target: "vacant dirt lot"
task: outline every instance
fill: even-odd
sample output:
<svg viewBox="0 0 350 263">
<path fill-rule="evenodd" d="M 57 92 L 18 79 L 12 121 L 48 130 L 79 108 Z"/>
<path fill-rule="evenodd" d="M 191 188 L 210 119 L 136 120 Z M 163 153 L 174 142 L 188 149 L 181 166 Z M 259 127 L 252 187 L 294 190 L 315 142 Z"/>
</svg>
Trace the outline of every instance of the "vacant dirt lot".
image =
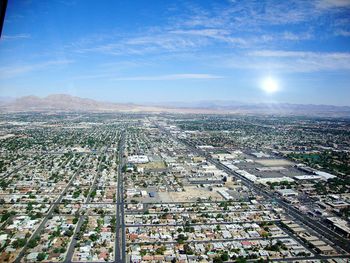
<svg viewBox="0 0 350 263">
<path fill-rule="evenodd" d="M 151 162 L 144 164 L 138 164 L 137 167 L 142 167 L 146 170 L 161 170 L 166 168 L 166 166 L 164 162 L 162 161 L 153 161 L 155 162 Z"/>
<path fill-rule="evenodd" d="M 203 198 L 207 198 L 211 197 L 213 201 L 215 200 L 219 200 L 219 201 L 223 200 L 222 196 L 217 193 L 216 190 L 210 191 L 206 189 L 202 188 L 198 188 L 194 186 L 186 186 L 184 187 L 185 191 L 183 192 L 169 192 L 169 196 L 172 200 L 174 202 L 192 201 L 196 201 L 199 197 Z"/>
<path fill-rule="evenodd" d="M 289 166 L 293 165 L 293 163 L 287 160 L 279 159 L 262 159 L 260 160 L 256 160 L 255 162 L 265 166 Z"/>
</svg>

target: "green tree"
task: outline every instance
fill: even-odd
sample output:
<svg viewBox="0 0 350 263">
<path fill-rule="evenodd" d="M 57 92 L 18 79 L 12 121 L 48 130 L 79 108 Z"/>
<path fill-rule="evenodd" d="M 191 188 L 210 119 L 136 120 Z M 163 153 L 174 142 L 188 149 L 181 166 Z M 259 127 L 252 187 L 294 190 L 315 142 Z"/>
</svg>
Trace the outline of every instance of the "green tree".
<svg viewBox="0 0 350 263">
<path fill-rule="evenodd" d="M 222 261 L 228 261 L 229 260 L 229 256 L 227 252 L 224 252 L 221 256 Z"/>
<path fill-rule="evenodd" d="M 217 256 L 213 259 L 213 263 L 223 263 L 223 259 L 222 261 L 221 256 Z"/>
<path fill-rule="evenodd" d="M 37 260 L 40 261 L 44 260 L 46 257 L 46 253 L 39 253 L 37 257 Z"/>
</svg>

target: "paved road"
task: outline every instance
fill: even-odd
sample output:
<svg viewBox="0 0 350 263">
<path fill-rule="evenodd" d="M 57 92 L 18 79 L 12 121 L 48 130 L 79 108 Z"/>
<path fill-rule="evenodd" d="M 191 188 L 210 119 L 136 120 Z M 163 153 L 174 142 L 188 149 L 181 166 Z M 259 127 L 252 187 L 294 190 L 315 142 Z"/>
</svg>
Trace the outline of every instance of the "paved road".
<svg viewBox="0 0 350 263">
<path fill-rule="evenodd" d="M 72 258 L 74 253 L 75 245 L 76 247 L 77 240 L 75 239 L 77 234 L 79 233 L 80 229 L 84 222 L 87 217 L 86 215 L 82 215 L 84 216 L 80 216 L 69 246 L 66 254 L 65 263 L 69 263 L 72 262 Z M 91 198 L 91 194 L 95 189 L 96 183 L 98 178 L 100 174 L 100 167 L 102 164 L 102 158 L 101 158 L 97 166 L 97 171 L 98 171 L 94 177 L 86 199 L 84 203 L 85 205 L 90 203 Z M 104 156 L 115 139 L 117 132 L 110 142 L 101 153 L 100 157 Z M 81 208 L 81 206 L 78 211 L 79 212 Z"/>
<path fill-rule="evenodd" d="M 38 235 L 45 226 L 48 220 L 51 216 L 53 212 L 58 205 L 59 204 L 56 204 L 61 202 L 63 197 L 66 193 L 68 189 L 72 184 L 80 170 L 82 166 L 86 161 L 87 160 L 87 156 L 85 156 L 83 160 L 81 162 L 77 170 L 73 175 L 63 191 L 62 192 L 55 203 L 51 205 L 51 206 L 47 214 L 39 226 L 36 230 L 28 240 L 26 244 L 21 251 L 15 261 L 15 263 L 20 263 L 21 260 L 25 254 L 25 252 L 27 248 L 28 243 L 32 240 Z"/>
<path fill-rule="evenodd" d="M 320 256 L 316 255 L 314 256 L 306 257 L 302 257 L 286 258 L 280 259 L 282 258 L 276 259 L 269 259 L 269 262 L 298 262 L 302 260 L 322 260 L 322 262 L 328 259 L 349 259 L 350 257 L 349 255 L 342 255 L 324 256 Z M 253 260 L 249 260 L 246 262 L 255 262 Z M 230 262 L 225 262 L 228 263 L 232 263 Z"/>
<path fill-rule="evenodd" d="M 6 174 L 0 175 L 0 179 L 5 179 L 3 178 L 8 177 L 16 173 L 22 169 L 23 168 L 35 161 L 34 157 L 32 156 L 31 160 L 28 161 L 11 171 L 4 173 Z M 34 152 L 32 153 L 38 156 L 41 155 L 62 155 L 69 152 L 66 151 L 41 151 L 40 153 Z M 81 155 L 87 154 L 88 155 L 92 152 L 88 151 L 86 152 L 72 152 L 76 155 L 80 154 Z"/>
<path fill-rule="evenodd" d="M 126 256 L 126 251 L 125 228 L 124 215 L 125 217 L 124 208 L 124 195 L 123 176 L 122 169 L 124 165 L 125 161 L 123 155 L 124 155 L 125 137 L 125 131 L 122 131 L 121 137 L 119 142 L 118 151 L 118 158 L 119 162 L 118 169 L 118 179 L 116 205 L 116 228 L 115 251 L 115 262 L 118 263 L 125 262 Z"/>
<path fill-rule="evenodd" d="M 238 179 L 240 179 L 243 184 L 257 193 L 263 196 L 269 200 L 275 200 L 280 207 L 284 208 L 286 212 L 293 218 L 301 222 L 305 225 L 309 227 L 329 240 L 337 246 L 343 249 L 346 253 L 350 253 L 350 244 L 349 240 L 343 237 L 329 228 L 304 214 L 303 214 L 291 205 L 285 202 L 277 197 L 272 193 L 265 190 L 260 186 L 255 184 L 239 174 L 235 172 L 217 160 L 211 157 L 211 155 L 202 150 L 197 148 L 193 143 L 191 143 L 184 139 L 179 139 L 171 134 L 171 133 L 158 125 L 154 123 L 158 128 L 170 136 L 175 140 L 181 142 L 193 151 L 200 155 L 204 157 L 210 162 L 215 165 L 218 169 L 222 170 Z"/>
<path fill-rule="evenodd" d="M 218 168 L 235 177 L 239 179 L 249 188 L 260 194 L 269 200 L 275 200 L 277 204 L 285 210 L 292 218 L 296 219 L 317 232 L 344 250 L 348 253 L 350 253 L 350 244 L 349 240 L 341 236 L 335 232 L 324 225 L 302 213 L 295 208 L 291 205 L 285 202 L 274 195 L 270 192 L 263 189 L 258 185 L 255 184 L 239 174 L 235 172 L 215 159 L 214 159 L 208 154 L 203 151 L 196 148 L 195 146 L 184 140 L 181 140 L 183 143 L 199 154 L 206 157 L 208 161 L 209 161 L 213 164 Z"/>
<path fill-rule="evenodd" d="M 315 253 L 315 251 L 313 251 L 308 247 L 307 246 L 304 241 L 300 239 L 300 237 L 295 234 L 287 228 L 280 223 L 282 222 L 277 222 L 276 224 L 279 228 L 283 229 L 283 231 L 293 238 L 295 240 L 302 246 L 303 246 L 305 250 L 309 251 L 312 254 L 310 255 L 314 255 Z"/>
<path fill-rule="evenodd" d="M 4 179 L 5 177 L 7 178 L 11 176 L 11 175 L 16 173 L 21 170 L 21 169 L 25 167 L 31 163 L 34 162 L 34 159 L 30 159 L 32 160 L 26 162 L 13 170 L 4 174 L 1 177 L 0 175 L 0 179 Z"/>
<path fill-rule="evenodd" d="M 248 211 L 248 210 L 246 209 L 239 209 L 235 210 L 204 210 L 184 211 L 172 211 L 164 212 L 166 211 L 158 212 L 150 212 L 146 215 L 162 215 L 166 213 L 177 214 L 182 214 L 184 213 L 189 214 L 193 214 L 212 213 L 218 213 L 222 214 L 235 213 L 244 213 Z M 144 212 L 146 211 L 135 210 L 133 211 L 126 211 L 126 214 L 129 215 L 144 215 Z M 258 212 L 256 213 L 272 212 L 272 210 L 267 210 L 269 209 L 263 210 L 256 209 L 252 209 L 249 211 Z M 192 204 L 197 202 L 193 201 L 195 202 L 191 202 Z"/>
<path fill-rule="evenodd" d="M 274 237 L 270 237 L 266 238 L 261 237 L 249 238 L 234 238 L 220 239 L 216 239 L 196 240 L 198 239 L 190 240 L 185 240 L 184 243 L 191 243 L 189 244 L 198 243 L 217 243 L 230 242 L 237 241 L 235 242 L 248 241 L 264 240 L 283 239 L 287 239 L 290 237 L 286 236 L 278 236 Z M 154 241 L 146 242 L 148 241 L 132 242 L 127 242 L 130 244 L 153 244 L 157 243 L 166 244 L 178 244 L 178 242 L 176 241 L 170 241 L 156 240 L 158 241 Z"/>
<path fill-rule="evenodd" d="M 265 220 L 252 220 L 248 221 L 233 221 L 227 222 L 229 221 L 223 222 L 209 222 L 203 223 L 205 222 L 199 223 L 192 223 L 186 224 L 186 222 L 181 223 L 169 224 L 127 224 L 124 226 L 129 227 L 150 227 L 169 226 L 184 226 L 185 224 L 189 226 L 193 226 L 212 225 L 222 225 L 237 224 L 256 223 L 263 223 L 267 221 Z M 279 219 L 277 220 L 270 220 L 267 222 L 277 222 L 282 221 Z"/>
</svg>

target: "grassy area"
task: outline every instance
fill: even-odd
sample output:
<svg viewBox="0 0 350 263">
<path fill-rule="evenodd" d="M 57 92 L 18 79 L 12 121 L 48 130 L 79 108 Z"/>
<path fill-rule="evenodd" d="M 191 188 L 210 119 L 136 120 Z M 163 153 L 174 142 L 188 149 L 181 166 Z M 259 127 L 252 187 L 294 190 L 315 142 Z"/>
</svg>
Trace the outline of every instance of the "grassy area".
<svg viewBox="0 0 350 263">
<path fill-rule="evenodd" d="M 137 165 L 137 167 L 144 168 L 146 170 L 158 170 L 165 169 L 166 167 L 166 165 L 164 161 L 153 161 L 155 162 L 150 162 L 145 164 L 141 164 Z"/>
<path fill-rule="evenodd" d="M 337 175 L 337 178 L 331 179 L 326 182 L 318 182 L 315 186 L 316 190 L 318 194 L 343 193 L 348 193 L 350 184 L 350 177 L 347 175 L 350 174 L 350 154 L 345 152 L 324 151 L 319 153 L 312 153 L 308 154 L 304 153 L 292 153 L 287 156 L 292 159 L 292 160 L 306 164 L 311 167 L 319 169 L 321 168 L 333 174 Z"/>
<path fill-rule="evenodd" d="M 343 175 L 350 174 L 350 153 L 343 152 L 327 151 L 317 153 L 292 153 L 287 156 L 295 161 L 303 163 L 315 168 L 323 168 L 328 171 L 337 175 L 342 178 Z"/>
</svg>

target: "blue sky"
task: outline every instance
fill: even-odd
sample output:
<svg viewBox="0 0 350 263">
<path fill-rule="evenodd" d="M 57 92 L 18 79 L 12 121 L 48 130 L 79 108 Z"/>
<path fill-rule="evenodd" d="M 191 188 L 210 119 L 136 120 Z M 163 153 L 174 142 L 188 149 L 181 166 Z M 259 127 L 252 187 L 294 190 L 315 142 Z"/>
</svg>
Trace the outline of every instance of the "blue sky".
<svg viewBox="0 0 350 263">
<path fill-rule="evenodd" d="M 210 1 L 138 0 L 130 1 L 56 0 L 44 1 L 14 0 L 9 2 L 0 47 L 0 95 L 13 97 L 29 95 L 45 96 L 49 94 L 62 93 L 114 102 L 157 102 L 174 101 L 229 100 L 248 102 L 277 102 L 350 105 L 350 0 L 280 1 L 236 1 L 232 0 Z M 261 89 L 261 82 L 269 76 L 278 83 L 279 91 L 269 95 Z"/>
</svg>

